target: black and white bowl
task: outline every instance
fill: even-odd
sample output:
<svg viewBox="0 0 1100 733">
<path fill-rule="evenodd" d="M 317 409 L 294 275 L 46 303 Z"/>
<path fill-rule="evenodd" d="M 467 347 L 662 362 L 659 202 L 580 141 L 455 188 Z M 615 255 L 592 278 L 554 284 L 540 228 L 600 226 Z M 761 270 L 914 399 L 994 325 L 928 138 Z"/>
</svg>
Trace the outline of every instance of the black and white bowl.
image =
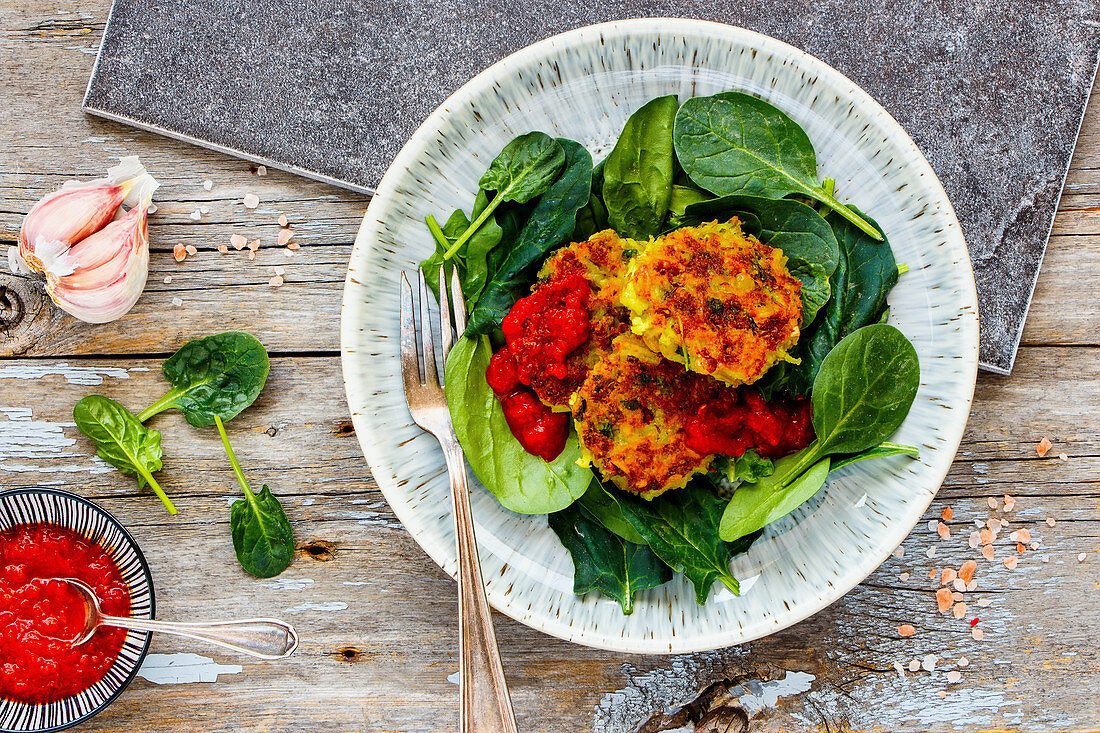
<svg viewBox="0 0 1100 733">
<path fill-rule="evenodd" d="M 131 597 L 131 616 L 138 618 L 154 618 L 155 604 L 151 574 L 146 560 L 134 539 L 114 517 L 93 503 L 67 492 L 51 489 L 20 489 L 0 493 L 0 531 L 19 524 L 49 523 L 75 531 L 102 546 L 115 562 L 129 588 Z M 130 631 L 116 660 L 103 679 L 77 695 L 49 704 L 30 704 L 0 699 L 0 733 L 42 733 L 62 730 L 88 720 L 112 703 L 134 679 L 149 649 L 151 633 Z"/>
</svg>

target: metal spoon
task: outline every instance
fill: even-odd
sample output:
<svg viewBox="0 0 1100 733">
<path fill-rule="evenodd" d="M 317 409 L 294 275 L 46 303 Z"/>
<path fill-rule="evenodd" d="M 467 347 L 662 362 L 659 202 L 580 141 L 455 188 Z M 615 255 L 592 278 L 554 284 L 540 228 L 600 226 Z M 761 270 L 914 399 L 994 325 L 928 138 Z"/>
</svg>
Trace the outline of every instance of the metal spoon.
<svg viewBox="0 0 1100 733">
<path fill-rule="evenodd" d="M 88 641 L 99 626 L 110 626 L 142 631 L 158 632 L 200 640 L 266 660 L 278 660 L 289 656 L 298 648 L 299 638 L 293 627 L 286 623 L 275 619 L 250 619 L 246 620 L 203 623 L 178 623 L 135 618 L 107 616 L 101 610 L 99 600 L 93 589 L 80 580 L 68 578 L 58 578 L 78 591 L 86 604 L 87 618 L 84 630 L 72 643 L 78 646 Z"/>
</svg>

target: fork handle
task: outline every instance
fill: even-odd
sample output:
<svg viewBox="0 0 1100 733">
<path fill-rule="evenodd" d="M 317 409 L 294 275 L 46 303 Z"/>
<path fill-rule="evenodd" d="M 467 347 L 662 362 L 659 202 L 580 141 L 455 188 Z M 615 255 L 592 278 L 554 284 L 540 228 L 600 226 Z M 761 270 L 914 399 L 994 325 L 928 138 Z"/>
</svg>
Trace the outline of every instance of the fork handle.
<svg viewBox="0 0 1100 733">
<path fill-rule="evenodd" d="M 466 472 L 461 450 L 455 439 L 441 441 L 449 472 L 456 530 L 458 563 L 460 656 L 460 733 L 518 733 L 500 658 L 489 606 L 486 598 L 475 537 Z"/>
</svg>

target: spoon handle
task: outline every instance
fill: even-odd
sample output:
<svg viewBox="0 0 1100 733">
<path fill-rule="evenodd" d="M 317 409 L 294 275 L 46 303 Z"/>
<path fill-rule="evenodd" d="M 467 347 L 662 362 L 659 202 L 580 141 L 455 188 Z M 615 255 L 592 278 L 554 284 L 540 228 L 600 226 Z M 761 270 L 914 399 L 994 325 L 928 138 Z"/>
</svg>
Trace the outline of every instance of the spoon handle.
<svg viewBox="0 0 1100 733">
<path fill-rule="evenodd" d="M 265 660 L 278 660 L 290 656 L 298 646 L 299 641 L 297 633 L 291 625 L 275 619 L 250 619 L 246 620 L 202 623 L 179 623 L 144 619 L 103 616 L 99 624 L 143 631 L 162 633 L 204 641 Z"/>
</svg>

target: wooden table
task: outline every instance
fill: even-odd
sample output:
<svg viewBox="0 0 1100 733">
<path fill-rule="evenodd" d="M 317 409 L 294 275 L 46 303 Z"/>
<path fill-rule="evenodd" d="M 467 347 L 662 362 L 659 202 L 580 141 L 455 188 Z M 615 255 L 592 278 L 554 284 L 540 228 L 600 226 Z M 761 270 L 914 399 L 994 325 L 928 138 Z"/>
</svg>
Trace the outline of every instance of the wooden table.
<svg viewBox="0 0 1100 733">
<path fill-rule="evenodd" d="M 369 473 L 349 420 L 338 360 L 338 317 L 345 267 L 367 198 L 275 171 L 259 177 L 247 163 L 85 116 L 78 109 L 109 7 L 105 0 L 0 0 L 1 107 L 0 244 L 14 243 L 22 216 L 39 197 L 72 176 L 96 177 L 120 155 L 137 153 L 163 183 L 149 231 L 153 249 L 148 290 L 131 313 L 115 324 L 87 327 L 53 308 L 36 280 L 0 274 L 0 486 L 61 486 L 95 500 L 119 517 L 137 536 L 154 570 L 160 617 L 179 619 L 275 614 L 296 623 L 304 638 L 300 653 L 285 663 L 257 663 L 169 639 L 154 640 L 155 653 L 196 652 L 212 659 L 201 671 L 222 673 L 215 684 L 155 684 L 139 678 L 122 698 L 84 730 L 449 731 L 457 728 L 455 585 L 423 553 L 392 515 Z M 1100 324 L 1100 100 L 1094 99 L 1081 136 L 1013 376 L 979 376 L 975 405 L 957 461 L 932 507 L 895 557 L 827 611 L 764 640 L 717 652 L 673 657 L 638 657 L 586 649 L 545 636 L 497 615 L 497 629 L 521 730 L 628 733 L 655 715 L 644 731 L 680 729 L 684 721 L 660 723 L 662 713 L 706 695 L 680 713 L 683 719 L 717 709 L 722 722 L 699 730 L 1073 730 L 1100 726 Z M 155 419 L 165 438 L 164 486 L 182 511 L 170 519 L 155 498 L 92 457 L 92 447 L 72 425 L 71 407 L 84 394 L 105 393 L 138 411 L 166 389 L 158 371 L 163 358 L 191 338 L 226 329 L 250 330 L 274 356 L 269 384 L 257 404 L 229 425 L 248 476 L 281 495 L 299 540 L 296 562 L 276 581 L 259 581 L 240 572 L 230 549 L 228 503 L 238 494 L 214 431 L 190 428 L 177 413 Z M 979 559 L 978 592 L 967 594 L 986 636 L 975 642 L 968 623 L 937 613 L 930 571 L 971 558 Z M 967 545 L 975 520 L 1006 516 L 986 503 L 1007 493 L 1018 499 L 991 563 Z M 1022 553 L 1015 571 L 1000 562 L 1015 552 L 1008 533 L 1026 527 L 1042 547 Z M 264 242 L 255 259 L 215 250 L 235 232 Z M 291 256 L 275 242 L 281 212 L 289 218 L 302 249 Z M 952 506 L 951 537 L 943 541 L 926 525 Z M 941 657 L 932 673 L 894 670 L 926 655 Z M 195 245 L 200 253 L 179 264 L 170 256 L 175 243 Z M 1055 443 L 1045 460 L 1034 449 L 1043 435 Z M 268 286 L 276 265 L 286 269 L 286 285 Z M 246 192 L 262 201 L 252 212 L 240 204 Z M 900 639 L 898 625 L 913 624 L 917 635 Z M 946 682 L 949 669 L 963 673 L 960 683 Z"/>
</svg>

